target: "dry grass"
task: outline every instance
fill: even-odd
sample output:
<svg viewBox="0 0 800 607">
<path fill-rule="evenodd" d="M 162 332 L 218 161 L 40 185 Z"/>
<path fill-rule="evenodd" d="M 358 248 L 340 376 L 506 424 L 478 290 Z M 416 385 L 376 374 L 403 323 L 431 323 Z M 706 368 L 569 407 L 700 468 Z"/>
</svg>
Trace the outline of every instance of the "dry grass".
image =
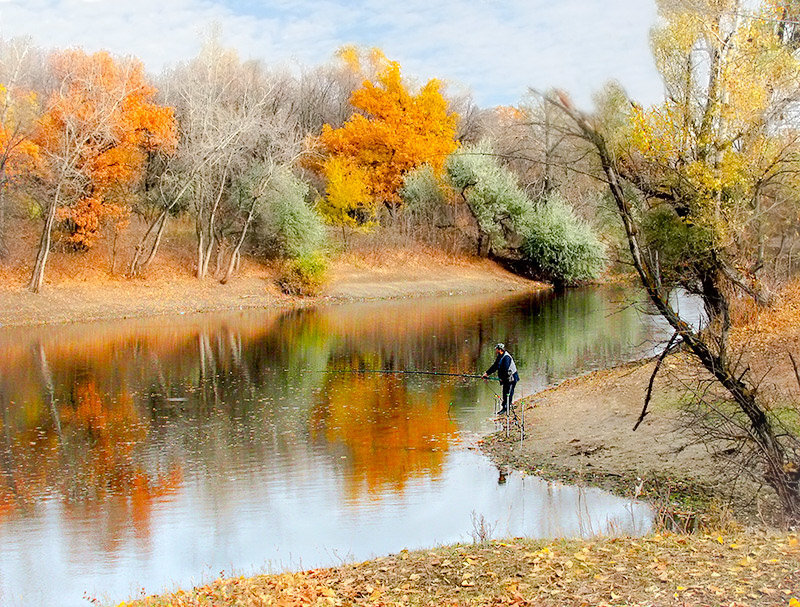
<svg viewBox="0 0 800 607">
<path fill-rule="evenodd" d="M 363 563 L 299 573 L 223 579 L 194 590 L 155 596 L 125 604 L 129 607 L 164 607 L 237 606 L 244 607 L 314 605 L 531 605 L 723 605 L 746 606 L 795 605 L 800 598 L 800 544 L 796 535 L 738 531 L 729 535 L 679 535 L 659 533 L 642 538 L 602 538 L 589 540 L 549 541 L 509 540 L 415 552 L 403 552 Z"/>
</svg>

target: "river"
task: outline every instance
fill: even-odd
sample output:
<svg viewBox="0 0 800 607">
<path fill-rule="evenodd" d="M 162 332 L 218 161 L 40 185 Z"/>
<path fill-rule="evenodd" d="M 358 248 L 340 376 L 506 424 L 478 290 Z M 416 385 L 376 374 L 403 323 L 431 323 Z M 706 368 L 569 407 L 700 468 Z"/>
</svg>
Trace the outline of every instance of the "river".
<svg viewBox="0 0 800 607">
<path fill-rule="evenodd" d="M 0 339 L 0 605 L 86 606 L 93 599 L 112 604 L 138 595 L 200 584 L 220 576 L 328 566 L 408 549 L 479 539 L 481 525 L 492 537 L 517 536 L 543 537 L 646 532 L 652 520 L 649 508 L 595 489 L 576 488 L 498 469 L 476 449 L 476 438 L 499 428 L 493 414 L 496 383 L 440 376 L 351 373 L 360 369 L 430 370 L 451 373 L 480 373 L 492 363 L 494 343 L 503 340 L 516 359 L 522 377 L 516 395 L 529 394 L 564 378 L 653 353 L 665 330 L 641 309 L 635 291 L 607 287 L 567 291 L 342 305 L 300 310 L 256 311 L 1 330 Z"/>
</svg>

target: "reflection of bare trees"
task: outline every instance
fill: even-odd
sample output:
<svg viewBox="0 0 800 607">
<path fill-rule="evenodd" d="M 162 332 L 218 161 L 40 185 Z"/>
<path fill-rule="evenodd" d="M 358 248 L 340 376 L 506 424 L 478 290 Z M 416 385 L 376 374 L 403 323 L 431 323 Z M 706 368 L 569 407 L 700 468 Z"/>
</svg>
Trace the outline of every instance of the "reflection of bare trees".
<svg viewBox="0 0 800 607">
<path fill-rule="evenodd" d="M 55 388 L 51 370 L 49 366 L 42 342 L 38 342 L 34 349 L 36 358 L 39 364 L 39 371 L 46 391 L 47 397 L 49 403 L 53 421 L 60 441 L 63 442 L 60 418 L 55 403 Z"/>
</svg>

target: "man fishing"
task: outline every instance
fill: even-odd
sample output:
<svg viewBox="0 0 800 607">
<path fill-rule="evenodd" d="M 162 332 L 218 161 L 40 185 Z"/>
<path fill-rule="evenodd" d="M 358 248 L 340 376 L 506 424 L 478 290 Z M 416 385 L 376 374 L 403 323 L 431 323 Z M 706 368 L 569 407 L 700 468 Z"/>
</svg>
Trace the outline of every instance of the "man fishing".
<svg viewBox="0 0 800 607">
<path fill-rule="evenodd" d="M 489 369 L 481 377 L 486 380 L 492 373 L 497 372 L 498 378 L 502 387 L 502 406 L 498 414 L 507 414 L 511 406 L 513 399 L 514 389 L 516 384 L 519 380 L 519 375 L 517 371 L 516 365 L 512 357 L 507 351 L 503 343 L 498 343 L 495 347 L 496 359 Z"/>
</svg>

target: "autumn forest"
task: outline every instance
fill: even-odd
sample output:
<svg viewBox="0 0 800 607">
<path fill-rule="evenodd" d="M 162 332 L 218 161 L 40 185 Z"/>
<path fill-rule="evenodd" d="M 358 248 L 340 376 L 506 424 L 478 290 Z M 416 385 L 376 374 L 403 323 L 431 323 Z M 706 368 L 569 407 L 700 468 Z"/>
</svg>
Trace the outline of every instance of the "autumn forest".
<svg viewBox="0 0 800 607">
<path fill-rule="evenodd" d="M 662 82 L 658 102 L 643 105 L 614 80 L 595 92 L 590 108 L 576 103 L 566 89 L 529 90 L 514 104 L 483 108 L 469 91 L 445 79 L 421 79 L 382 49 L 343 45 L 323 64 L 291 68 L 241 56 L 213 26 L 198 41 L 197 55 L 152 74 L 138 58 L 75 48 L 41 48 L 26 38 L 0 38 L 0 327 L 0 377 L 0 540 L 15 539 L 13 523 L 34 525 L 40 555 L 48 551 L 47 522 L 61 517 L 76 546 L 83 540 L 81 526 L 106 517 L 94 539 L 112 558 L 82 572 L 95 587 L 150 576 L 160 592 L 169 578 L 194 584 L 203 567 L 227 557 L 248 568 L 295 546 L 332 569 L 254 578 L 228 578 L 173 595 L 141 596 L 136 605 L 287 604 L 663 604 L 800 605 L 800 415 L 800 0 L 654 0 L 658 15 L 650 34 L 652 60 Z M 454 530 L 436 550 L 390 554 L 406 538 L 400 521 L 423 521 L 428 548 L 472 500 L 481 499 L 512 535 L 514 516 L 541 524 L 539 506 L 580 522 L 572 541 L 492 543 L 493 522 L 472 511 L 472 548 L 446 546 L 461 539 Z M 506 347 L 509 343 L 521 378 L 516 403 L 499 394 L 511 381 L 479 375 Z M 335 552 L 336 542 L 386 556 L 359 565 Z M 58 561 L 62 583 L 82 584 L 69 556 Z M 605 517 L 603 530 L 580 517 Z M 29 596 L 25 575 L 12 580 Z M 198 552 L 189 566 L 183 543 Z M 108 564 L 108 578 L 89 579 Z"/>
</svg>

